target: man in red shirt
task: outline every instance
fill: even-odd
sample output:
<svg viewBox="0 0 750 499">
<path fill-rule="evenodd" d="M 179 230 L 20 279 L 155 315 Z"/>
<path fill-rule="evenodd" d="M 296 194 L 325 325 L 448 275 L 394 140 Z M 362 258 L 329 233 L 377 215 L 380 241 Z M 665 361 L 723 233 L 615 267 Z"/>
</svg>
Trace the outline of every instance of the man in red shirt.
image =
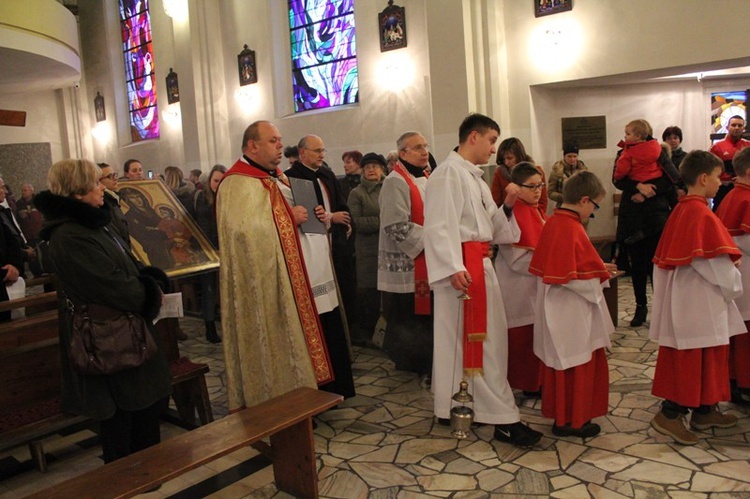
<svg viewBox="0 0 750 499">
<path fill-rule="evenodd" d="M 736 153 L 750 145 L 750 141 L 743 139 L 742 137 L 745 130 L 745 120 L 742 116 L 736 115 L 730 118 L 727 127 L 728 132 L 726 138 L 716 143 L 711 147 L 710 152 L 716 155 L 724 162 L 724 171 L 721 177 L 722 184 L 713 201 L 713 209 L 715 212 L 721 201 L 733 187 L 732 179 L 735 177 L 732 161 Z"/>
</svg>

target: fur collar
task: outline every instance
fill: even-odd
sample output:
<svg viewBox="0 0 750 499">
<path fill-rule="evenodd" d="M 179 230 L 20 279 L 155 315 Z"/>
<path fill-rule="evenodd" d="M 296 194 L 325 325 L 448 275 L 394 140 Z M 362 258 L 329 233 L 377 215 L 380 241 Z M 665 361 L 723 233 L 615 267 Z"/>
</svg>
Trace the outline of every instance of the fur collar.
<svg viewBox="0 0 750 499">
<path fill-rule="evenodd" d="M 106 203 L 99 209 L 74 198 L 56 195 L 47 190 L 39 193 L 34 198 L 37 208 L 43 215 L 45 219 L 45 225 L 39 235 L 47 241 L 54 229 L 64 223 L 69 222 L 75 223 L 91 229 L 100 229 L 108 225 L 112 218 L 110 206 Z"/>
</svg>

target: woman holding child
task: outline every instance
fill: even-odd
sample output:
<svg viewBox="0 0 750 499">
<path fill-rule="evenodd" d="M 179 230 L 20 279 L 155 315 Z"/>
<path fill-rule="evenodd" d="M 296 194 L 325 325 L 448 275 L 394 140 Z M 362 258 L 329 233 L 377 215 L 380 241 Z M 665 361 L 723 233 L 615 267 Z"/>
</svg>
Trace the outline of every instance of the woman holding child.
<svg viewBox="0 0 750 499">
<path fill-rule="evenodd" d="M 671 211 L 671 201 L 675 195 L 675 184 L 679 179 L 679 175 L 657 140 L 652 137 L 653 130 L 646 120 L 633 120 L 625 126 L 625 138 L 617 145 L 622 148 L 618 153 L 613 172 L 613 184 L 623 192 L 618 215 L 617 234 L 616 238 L 617 244 L 627 246 L 627 253 L 630 259 L 632 280 L 636 303 L 636 310 L 630 325 L 634 327 L 642 326 L 647 316 L 647 282 L 653 271 L 652 261 L 662 231 Z"/>
</svg>

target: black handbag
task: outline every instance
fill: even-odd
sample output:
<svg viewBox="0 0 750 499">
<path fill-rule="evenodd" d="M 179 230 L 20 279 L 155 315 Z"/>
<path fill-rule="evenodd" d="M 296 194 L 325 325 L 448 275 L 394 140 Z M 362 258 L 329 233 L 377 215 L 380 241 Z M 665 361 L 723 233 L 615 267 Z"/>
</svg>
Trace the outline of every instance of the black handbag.
<svg viewBox="0 0 750 499">
<path fill-rule="evenodd" d="M 72 314 L 72 320 L 69 356 L 72 366 L 78 373 L 88 375 L 108 375 L 139 366 L 143 364 L 158 352 L 158 348 L 143 317 L 135 313 L 125 312 L 104 305 L 92 304 L 74 306 L 68 299 L 68 304 Z"/>
</svg>

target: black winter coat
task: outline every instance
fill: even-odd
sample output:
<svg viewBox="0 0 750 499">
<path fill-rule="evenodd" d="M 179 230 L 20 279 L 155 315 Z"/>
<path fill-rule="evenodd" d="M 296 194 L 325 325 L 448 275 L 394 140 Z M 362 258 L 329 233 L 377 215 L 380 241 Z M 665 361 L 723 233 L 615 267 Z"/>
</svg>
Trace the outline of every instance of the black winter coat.
<svg viewBox="0 0 750 499">
<path fill-rule="evenodd" d="M 97 420 L 108 419 L 114 415 L 116 407 L 129 411 L 144 409 L 171 394 L 171 378 L 165 358 L 160 353 L 141 366 L 105 376 L 90 376 L 77 374 L 69 365 L 68 354 L 72 318 L 66 307 L 65 294 L 76 304 L 91 303 L 105 305 L 119 310 L 137 313 L 144 317 L 149 325 L 159 312 L 161 305 L 161 287 L 168 284 L 166 276 L 158 269 L 147 267 L 139 271 L 134 260 L 125 250 L 124 242 L 106 228 L 112 218 L 108 204 L 96 208 L 73 198 L 60 196 L 45 191 L 38 194 L 35 200 L 46 221 L 40 236 L 49 243 L 49 263 L 57 278 L 59 295 L 60 341 L 63 368 L 62 409 L 67 412 L 84 415 Z"/>
</svg>

